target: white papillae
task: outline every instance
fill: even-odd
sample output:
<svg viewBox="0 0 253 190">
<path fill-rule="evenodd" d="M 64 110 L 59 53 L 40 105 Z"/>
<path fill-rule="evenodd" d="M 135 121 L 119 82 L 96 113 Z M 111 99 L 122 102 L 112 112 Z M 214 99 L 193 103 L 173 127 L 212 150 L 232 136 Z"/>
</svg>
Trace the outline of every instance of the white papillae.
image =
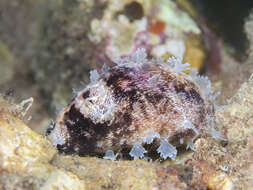
<svg viewBox="0 0 253 190">
<path fill-rule="evenodd" d="M 184 128 L 186 129 L 190 129 L 194 131 L 195 132 L 195 136 L 193 138 L 194 141 L 199 135 L 200 134 L 196 127 L 190 122 L 191 121 L 186 120 L 184 122 Z"/>
<path fill-rule="evenodd" d="M 145 49 L 144 48 L 140 48 L 133 54 L 132 55 L 132 56 L 124 58 L 118 58 L 114 60 L 118 65 L 124 65 L 128 67 L 132 67 L 139 66 L 143 64 L 145 64 L 149 62 L 147 58 L 147 54 Z"/>
<path fill-rule="evenodd" d="M 158 133 L 154 132 L 150 132 L 144 135 L 142 136 L 144 136 L 143 139 L 143 143 L 150 144 L 154 141 L 155 138 L 160 139 L 160 135 Z"/>
<path fill-rule="evenodd" d="M 106 159 L 111 160 L 116 160 L 116 156 L 112 150 L 107 150 L 105 156 L 102 158 Z"/>
<path fill-rule="evenodd" d="M 95 83 L 99 78 L 100 77 L 98 72 L 96 71 L 98 70 L 91 70 L 90 73 L 90 81 L 91 83 Z"/>
<path fill-rule="evenodd" d="M 187 70 L 191 69 L 189 68 L 190 64 L 188 63 L 183 64 L 182 62 L 182 58 L 181 58 L 172 57 L 168 59 L 167 62 L 167 66 L 169 66 L 169 68 L 173 71 L 171 72 L 177 73 L 182 72 L 186 70 Z"/>
<path fill-rule="evenodd" d="M 210 97 L 209 96 L 211 97 L 213 93 L 211 86 L 211 82 L 208 78 L 207 76 L 197 76 L 192 78 L 194 79 L 194 80 L 199 87 L 206 98 Z"/>
<path fill-rule="evenodd" d="M 147 152 L 142 146 L 140 143 L 135 143 L 131 150 L 129 154 L 130 154 L 130 156 L 138 158 L 144 158 L 144 154 Z"/>
<path fill-rule="evenodd" d="M 90 92 L 90 97 L 89 97 L 84 100 L 77 100 L 76 106 L 80 107 L 80 112 L 84 115 L 90 117 L 94 123 L 102 123 L 107 121 L 111 121 L 111 123 L 114 119 L 115 112 L 117 111 L 117 105 L 114 100 L 111 93 L 110 89 L 105 85 L 105 83 L 100 80 L 100 81 L 89 86 Z"/>
<path fill-rule="evenodd" d="M 161 140 L 161 142 L 159 148 L 157 150 L 158 153 L 160 153 L 160 155 L 164 160 L 168 158 L 168 157 L 172 159 L 172 160 L 176 160 L 175 159 L 177 155 L 177 149 L 166 140 Z"/>
<path fill-rule="evenodd" d="M 184 128 L 186 129 L 190 129 L 194 131 L 195 135 L 191 140 L 187 142 L 187 146 L 186 149 L 190 149 L 189 148 L 194 151 L 195 151 L 194 145 L 194 141 L 200 134 L 196 127 L 189 121 L 185 119 L 184 124 Z"/>
</svg>

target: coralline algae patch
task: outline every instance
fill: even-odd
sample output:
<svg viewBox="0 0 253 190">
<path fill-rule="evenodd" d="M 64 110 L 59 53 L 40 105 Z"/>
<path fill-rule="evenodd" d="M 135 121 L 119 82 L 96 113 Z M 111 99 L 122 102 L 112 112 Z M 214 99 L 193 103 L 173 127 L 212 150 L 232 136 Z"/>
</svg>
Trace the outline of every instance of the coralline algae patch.
<svg viewBox="0 0 253 190">
<path fill-rule="evenodd" d="M 204 49 L 201 40 L 201 31 L 196 24 L 187 13 L 177 7 L 176 3 L 169 0 L 160 0 L 156 1 L 150 0 L 145 1 L 137 0 L 112 1 L 108 0 L 107 8 L 105 9 L 103 17 L 100 19 L 93 19 L 91 22 L 91 31 L 89 35 L 89 39 L 96 44 L 105 43 L 105 47 L 103 51 L 109 59 L 113 60 L 118 57 L 124 57 L 129 56 L 139 48 L 145 48 L 149 56 L 156 58 L 162 57 L 167 58 L 171 56 L 175 56 L 180 58 L 187 62 L 194 63 L 192 66 L 199 70 L 205 56 Z"/>
<path fill-rule="evenodd" d="M 175 159 L 177 155 L 177 147 L 184 146 L 188 148 L 192 148 L 194 140 L 205 132 L 211 132 L 216 135 L 214 127 L 214 108 L 213 100 L 215 98 L 211 89 L 211 82 L 205 77 L 197 76 L 193 69 L 188 76 L 182 71 L 189 70 L 189 64 L 182 64 L 180 59 L 170 58 L 166 63 L 158 59 L 147 60 L 147 55 L 144 49 L 140 49 L 130 57 L 118 59 L 117 65 L 111 68 L 103 67 L 102 72 L 99 74 L 96 70 L 92 71 L 90 77 L 91 81 L 89 85 L 79 92 L 77 92 L 76 96 L 59 114 L 54 124 L 48 130 L 48 137 L 57 148 L 62 152 L 71 154 L 75 153 L 81 156 L 92 156 L 105 155 L 105 158 L 110 158 L 115 159 L 114 153 L 125 155 L 133 157 L 143 158 L 150 152 L 158 154 L 164 159 L 170 158 Z M 147 149 L 144 148 L 149 145 Z"/>
</svg>

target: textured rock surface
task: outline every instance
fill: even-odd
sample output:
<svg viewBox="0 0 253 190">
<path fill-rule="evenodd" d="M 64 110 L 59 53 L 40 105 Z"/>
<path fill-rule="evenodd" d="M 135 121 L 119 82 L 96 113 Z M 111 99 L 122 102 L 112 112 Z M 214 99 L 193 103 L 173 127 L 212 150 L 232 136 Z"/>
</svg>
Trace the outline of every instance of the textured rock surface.
<svg viewBox="0 0 253 190">
<path fill-rule="evenodd" d="M 210 175 L 207 169 L 214 168 L 222 176 L 225 189 L 246 189 L 251 189 L 253 184 L 252 171 L 253 164 L 252 159 L 252 145 L 253 130 L 252 125 L 253 111 L 253 76 L 252 74 L 248 82 L 243 84 L 236 94 L 230 100 L 227 106 L 216 114 L 218 127 L 226 134 L 228 140 L 228 144 L 223 146 L 220 144 L 210 139 L 200 139 L 196 141 L 195 146 L 196 150 L 193 156 L 195 160 L 193 164 L 194 166 L 202 165 L 200 161 L 202 160 L 206 160 L 206 164 L 204 168 L 206 167 L 204 174 Z M 214 174 L 212 183 L 219 179 Z"/>
</svg>

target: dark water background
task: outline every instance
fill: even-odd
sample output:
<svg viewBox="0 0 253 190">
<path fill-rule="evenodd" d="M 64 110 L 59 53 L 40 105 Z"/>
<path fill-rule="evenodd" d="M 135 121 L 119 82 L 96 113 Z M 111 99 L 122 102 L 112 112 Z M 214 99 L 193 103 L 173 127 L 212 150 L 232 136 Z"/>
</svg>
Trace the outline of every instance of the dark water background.
<svg viewBox="0 0 253 190">
<path fill-rule="evenodd" d="M 248 46 L 247 42 L 247 38 L 244 31 L 244 23 L 248 16 L 251 10 L 253 11 L 253 0 L 189 0 L 197 10 L 199 14 L 203 16 L 211 28 L 219 35 L 220 35 L 229 46 L 234 49 L 234 52 L 236 52 L 235 56 L 240 59 L 245 57 L 245 53 Z"/>
</svg>

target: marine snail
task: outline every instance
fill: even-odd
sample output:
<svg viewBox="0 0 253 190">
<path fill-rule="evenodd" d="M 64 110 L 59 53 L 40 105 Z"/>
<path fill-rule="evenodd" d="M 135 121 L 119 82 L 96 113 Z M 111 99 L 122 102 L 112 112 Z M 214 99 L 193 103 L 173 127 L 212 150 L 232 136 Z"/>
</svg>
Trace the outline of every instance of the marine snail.
<svg viewBox="0 0 253 190">
<path fill-rule="evenodd" d="M 90 84 L 76 94 L 76 96 L 58 115 L 55 122 L 48 130 L 48 137 L 59 150 L 66 153 L 76 153 L 81 156 L 85 156 L 102 155 L 106 153 L 106 158 L 114 156 L 114 152 L 129 155 L 132 157 L 144 158 L 149 152 L 160 155 L 162 159 L 175 159 L 177 155 L 177 147 L 182 146 L 192 147 L 194 141 L 204 132 L 214 130 L 214 113 L 215 107 L 213 101 L 215 98 L 211 89 L 211 84 L 207 77 L 198 76 L 196 72 L 191 71 L 189 75 L 182 72 L 190 69 L 187 64 L 182 64 L 180 59 L 172 57 L 166 62 L 160 59 L 148 60 L 144 49 L 138 49 L 136 53 L 129 57 L 117 60 L 117 65 L 111 68 L 103 68 L 100 74 L 95 70 L 91 71 Z"/>
</svg>

